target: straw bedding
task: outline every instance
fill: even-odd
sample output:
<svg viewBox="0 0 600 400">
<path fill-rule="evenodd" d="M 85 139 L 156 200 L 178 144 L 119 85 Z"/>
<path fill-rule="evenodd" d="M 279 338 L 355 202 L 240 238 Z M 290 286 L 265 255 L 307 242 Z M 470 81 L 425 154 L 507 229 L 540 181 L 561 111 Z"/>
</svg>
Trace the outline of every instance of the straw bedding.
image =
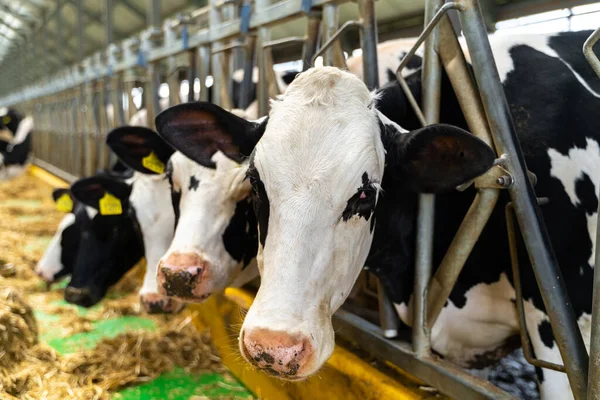
<svg viewBox="0 0 600 400">
<path fill-rule="evenodd" d="M 38 337 L 51 330 L 54 336 L 64 337 L 91 330 L 95 321 L 123 315 L 137 315 L 141 313 L 137 292 L 144 269 L 144 265 L 135 267 L 118 285 L 118 292 L 128 294 L 119 298 L 109 292 L 109 298 L 83 315 L 78 314 L 76 308 L 54 303 L 63 298 L 63 290 L 47 287 L 32 270 L 43 253 L 43 246 L 26 249 L 26 245 L 40 236 L 52 236 L 63 214 L 55 210 L 51 198 L 51 188 L 26 175 L 9 182 L 0 182 L 0 399 L 45 399 L 49 400 L 94 399 L 109 399 L 114 391 L 151 380 L 177 366 L 193 372 L 210 371 L 227 374 L 206 332 L 199 333 L 191 322 L 191 317 L 182 314 L 173 316 L 144 316 L 152 319 L 157 327 L 156 331 L 129 331 L 112 338 L 104 338 L 93 349 L 62 355 L 47 345 L 38 341 Z M 60 323 L 37 324 L 33 310 L 60 317 Z M 36 201 L 41 200 L 41 204 L 31 202 L 21 205 L 10 200 L 15 198 Z M 225 400 L 242 398 L 233 395 L 219 398 Z M 206 396 L 193 396 L 193 400 L 207 400 Z M 24 215 L 36 215 L 40 218 L 19 218 Z"/>
</svg>

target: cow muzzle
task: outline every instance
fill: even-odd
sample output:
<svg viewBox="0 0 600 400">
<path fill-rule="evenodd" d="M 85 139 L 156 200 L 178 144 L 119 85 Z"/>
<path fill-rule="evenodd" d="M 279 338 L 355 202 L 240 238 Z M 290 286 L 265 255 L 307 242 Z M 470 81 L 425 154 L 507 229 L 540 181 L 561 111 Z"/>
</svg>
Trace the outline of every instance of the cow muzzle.
<svg viewBox="0 0 600 400">
<path fill-rule="evenodd" d="M 241 352 L 248 362 L 270 375 L 287 380 L 302 380 L 313 372 L 314 360 L 316 356 L 315 348 L 310 339 L 302 334 L 291 334 L 281 331 L 276 331 L 264 328 L 256 328 L 247 331 L 243 330 L 240 335 L 240 346 Z"/>
<path fill-rule="evenodd" d="M 192 302 L 201 302 L 210 296 L 211 280 L 212 275 L 211 270 L 210 263 L 197 253 L 183 253 L 173 252 L 165 259 L 160 261 L 157 274 L 158 289 L 160 294 L 171 297 L 175 297 L 182 300 Z"/>
<path fill-rule="evenodd" d="M 185 307 L 185 303 L 179 301 L 175 299 L 156 293 L 146 293 L 140 295 L 140 302 L 144 310 L 149 314 L 165 314 L 178 313 Z"/>
</svg>

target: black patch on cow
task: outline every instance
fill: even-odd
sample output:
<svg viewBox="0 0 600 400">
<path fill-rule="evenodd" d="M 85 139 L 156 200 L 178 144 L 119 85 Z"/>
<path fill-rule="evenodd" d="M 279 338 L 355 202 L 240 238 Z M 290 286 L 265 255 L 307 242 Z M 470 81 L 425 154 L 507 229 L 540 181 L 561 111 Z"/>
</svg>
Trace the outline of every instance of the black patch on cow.
<svg viewBox="0 0 600 400">
<path fill-rule="evenodd" d="M 255 217 L 251 198 L 247 198 L 238 202 L 233 216 L 223 234 L 223 242 L 226 250 L 238 263 L 243 261 L 244 269 L 256 255 L 258 248 L 257 222 Z"/>
<path fill-rule="evenodd" d="M 260 243 L 264 247 L 268 231 L 268 227 L 270 208 L 269 198 L 266 192 L 264 184 L 261 180 L 258 172 L 254 166 L 253 162 L 251 162 L 247 172 L 247 176 L 251 183 L 252 187 L 252 197 L 255 214 L 258 222 L 259 236 Z"/>
<path fill-rule="evenodd" d="M 396 80 L 397 79 L 396 72 L 388 68 L 386 71 L 387 77 L 388 82 L 392 82 Z"/>
<path fill-rule="evenodd" d="M 591 215 L 597 212 L 598 208 L 598 201 L 595 187 L 588 174 L 583 173 L 581 179 L 578 179 L 575 183 L 575 192 L 579 201 L 579 206 L 586 211 L 587 215 Z"/>
<path fill-rule="evenodd" d="M 177 227 L 180 215 L 181 191 L 177 191 L 174 187 L 173 182 L 173 169 L 172 162 L 169 160 L 166 166 L 165 171 L 166 176 L 170 184 L 171 190 L 171 200 L 175 216 L 175 228 Z"/>
<path fill-rule="evenodd" d="M 196 191 L 198 188 L 200 181 L 197 179 L 192 175 L 190 178 L 190 180 L 188 190 L 193 191 L 191 190 Z"/>
<path fill-rule="evenodd" d="M 552 349 L 554 346 L 554 336 L 550 322 L 546 320 L 543 320 L 538 326 L 538 330 L 542 341 L 547 348 Z"/>
<path fill-rule="evenodd" d="M 293 82 L 296 77 L 300 72 L 298 71 L 286 71 L 282 73 L 281 78 L 283 82 L 287 85 L 289 85 Z"/>
<path fill-rule="evenodd" d="M 342 213 L 342 217 L 343 221 L 348 221 L 352 216 L 357 215 L 368 221 L 374 211 L 375 207 L 377 191 L 369 179 L 367 171 L 362 174 L 362 185 L 358 188 L 356 193 L 348 200 L 346 207 Z"/>
<path fill-rule="evenodd" d="M 542 384 L 544 380 L 544 377 L 542 368 L 536 366 L 535 369 L 535 371 L 537 378 L 539 384 Z"/>
</svg>

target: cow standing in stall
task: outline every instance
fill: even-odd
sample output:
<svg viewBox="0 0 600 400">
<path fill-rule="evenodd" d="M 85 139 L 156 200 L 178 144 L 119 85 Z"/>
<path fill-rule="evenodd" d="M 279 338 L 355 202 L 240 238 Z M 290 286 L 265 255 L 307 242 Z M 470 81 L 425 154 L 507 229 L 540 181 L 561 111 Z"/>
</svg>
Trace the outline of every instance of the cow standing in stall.
<svg viewBox="0 0 600 400">
<path fill-rule="evenodd" d="M 14 109 L 0 108 L 0 180 L 5 180 L 17 177 L 26 171 L 31 161 L 33 120 L 30 116 L 24 117 Z"/>
<path fill-rule="evenodd" d="M 275 376 L 291 380 L 302 379 L 317 371 L 332 353 L 335 339 L 330 317 L 344 301 L 363 265 L 367 264 L 386 286 L 403 321 L 410 325 L 418 193 L 437 193 L 433 265 L 438 266 L 475 194 L 474 188 L 458 193 L 453 187 L 488 170 L 495 154 L 481 141 L 456 126 L 436 125 L 421 128 L 399 85 L 393 82 L 372 95 L 357 77 L 334 68 L 315 68 L 299 75 L 282 97 L 273 102 L 269 118 L 257 123 L 243 121 L 209 104 L 197 103 L 173 107 L 157 116 L 157 131 L 185 155 L 204 165 L 212 165 L 221 152 L 246 168 L 259 226 L 258 262 L 262 284 L 240 332 L 240 351 L 249 362 Z M 536 195 L 551 199 L 541 210 L 585 341 L 589 344 L 593 265 L 600 172 L 600 127 L 594 113 L 600 106 L 600 84 L 580 50 L 590 31 L 549 35 L 491 38 L 491 43 L 528 168 L 537 175 Z M 519 328 L 514 304 L 515 296 L 507 241 L 496 240 L 507 235 L 503 209 L 509 197 L 504 192 L 430 334 L 434 351 L 466 368 L 480 367 L 503 356 L 515 343 Z M 561 364 L 561 359 L 523 243 L 518 243 L 528 332 L 537 358 Z M 566 399 L 572 397 L 566 375 L 537 368 L 542 399 Z M 467 127 L 446 76 L 442 81 L 441 122 Z M 409 76 L 408 85 L 418 101 L 421 95 L 420 73 Z"/>
</svg>

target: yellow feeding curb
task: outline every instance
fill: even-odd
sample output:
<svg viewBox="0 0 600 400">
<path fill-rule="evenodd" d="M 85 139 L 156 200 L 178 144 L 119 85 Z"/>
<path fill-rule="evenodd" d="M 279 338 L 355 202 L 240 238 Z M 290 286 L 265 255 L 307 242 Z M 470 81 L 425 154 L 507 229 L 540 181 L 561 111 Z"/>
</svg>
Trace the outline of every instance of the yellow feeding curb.
<svg viewBox="0 0 600 400">
<path fill-rule="evenodd" d="M 35 165 L 30 165 L 28 172 L 35 177 L 41 180 L 47 184 L 53 187 L 58 188 L 66 188 L 70 186 L 67 182 L 54 175 L 47 171 Z"/>
<path fill-rule="evenodd" d="M 251 367 L 241 356 L 238 348 L 237 339 L 245 311 L 251 306 L 253 295 L 243 289 L 229 288 L 222 294 L 215 294 L 204 303 L 189 305 L 189 311 L 193 316 L 194 324 L 199 328 L 210 328 L 213 340 L 221 355 L 223 363 L 251 390 L 262 399 L 271 400 L 314 400 L 318 399 L 337 400 L 395 400 L 422 399 L 429 396 L 419 390 L 416 384 L 409 386 L 382 372 L 337 344 L 332 356 L 317 374 L 301 382 L 288 382 L 273 378 L 258 370 Z"/>
</svg>

